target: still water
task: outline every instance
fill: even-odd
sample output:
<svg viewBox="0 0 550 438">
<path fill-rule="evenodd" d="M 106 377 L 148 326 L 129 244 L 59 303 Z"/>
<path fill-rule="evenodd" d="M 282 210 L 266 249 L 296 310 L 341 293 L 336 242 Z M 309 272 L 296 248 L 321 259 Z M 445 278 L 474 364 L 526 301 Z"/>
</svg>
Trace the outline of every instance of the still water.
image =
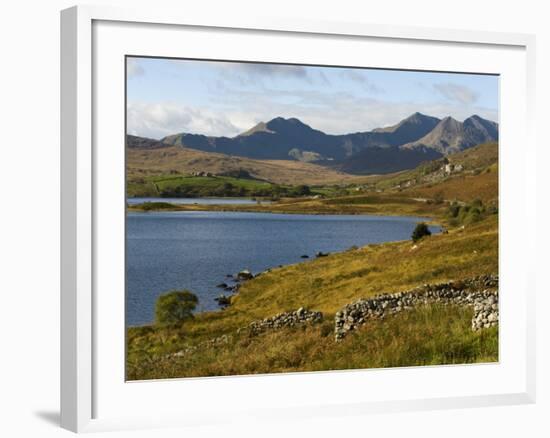
<svg viewBox="0 0 550 438">
<path fill-rule="evenodd" d="M 159 212 L 139 213 L 129 212 L 127 218 L 127 256 L 126 277 L 127 291 L 126 320 L 128 325 L 141 325 L 154 321 L 154 305 L 159 294 L 174 289 L 189 289 L 199 297 L 198 311 L 218 309 L 217 303 L 213 300 L 223 291 L 215 286 L 222 282 L 233 284 L 226 276 L 244 269 L 257 273 L 271 267 L 304 261 L 301 256 L 315 257 L 315 253 L 341 251 L 354 245 L 361 246 L 366 244 L 409 239 L 416 223 L 425 219 L 416 217 L 402 217 L 355 215 L 307 215 L 231 212 Z M 439 232 L 439 227 L 431 227 L 431 232 Z"/>
</svg>

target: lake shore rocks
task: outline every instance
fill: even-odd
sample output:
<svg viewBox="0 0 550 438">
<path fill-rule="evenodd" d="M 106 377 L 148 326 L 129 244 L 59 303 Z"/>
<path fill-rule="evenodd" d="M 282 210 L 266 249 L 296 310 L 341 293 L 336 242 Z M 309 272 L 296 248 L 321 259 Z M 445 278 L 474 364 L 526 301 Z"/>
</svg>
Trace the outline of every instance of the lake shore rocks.
<svg viewBox="0 0 550 438">
<path fill-rule="evenodd" d="M 246 269 L 239 271 L 237 274 L 237 279 L 240 280 L 249 280 L 255 277 L 254 276 L 248 269 L 247 269 Z"/>
<path fill-rule="evenodd" d="M 335 314 L 335 340 L 340 341 L 351 331 L 359 327 L 369 320 L 378 319 L 407 310 L 419 305 L 434 304 L 447 304 L 472 306 L 474 310 L 474 315 L 472 319 L 472 330 L 476 331 L 481 329 L 498 325 L 499 312 L 498 307 L 498 275 L 476 277 L 471 279 L 452 282 L 435 284 L 428 284 L 406 291 L 394 293 L 382 294 L 369 299 L 362 299 L 345 306 Z"/>
<path fill-rule="evenodd" d="M 231 297 L 223 294 L 221 294 L 213 300 L 217 301 L 218 305 L 223 308 L 224 308 L 228 307 L 231 303 Z"/>
</svg>

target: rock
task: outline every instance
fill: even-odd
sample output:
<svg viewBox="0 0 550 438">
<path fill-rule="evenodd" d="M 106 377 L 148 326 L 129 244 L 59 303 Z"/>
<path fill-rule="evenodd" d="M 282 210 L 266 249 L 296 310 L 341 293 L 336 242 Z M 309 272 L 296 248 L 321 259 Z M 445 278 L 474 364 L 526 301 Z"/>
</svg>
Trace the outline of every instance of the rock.
<svg viewBox="0 0 550 438">
<path fill-rule="evenodd" d="M 247 280 L 251 279 L 254 277 L 252 273 L 247 269 L 245 269 L 238 272 L 237 277 L 238 279 Z"/>
<path fill-rule="evenodd" d="M 293 312 L 280 313 L 266 319 L 252 322 L 248 327 L 249 333 L 253 336 L 257 335 L 268 330 L 278 329 L 286 327 L 295 327 L 300 325 L 316 323 L 322 320 L 323 317 L 321 312 L 310 311 L 302 307 Z"/>
<path fill-rule="evenodd" d="M 221 283 L 217 285 L 216 286 L 216 287 L 221 288 L 226 288 L 229 286 L 224 282 Z"/>
<path fill-rule="evenodd" d="M 303 255 L 301 255 L 302 260 L 303 259 L 305 259 L 309 258 L 309 256 L 305 254 Z"/>
<path fill-rule="evenodd" d="M 225 295 L 222 294 L 217 297 L 213 299 L 218 302 L 218 305 L 225 308 L 231 304 L 231 298 Z"/>
</svg>

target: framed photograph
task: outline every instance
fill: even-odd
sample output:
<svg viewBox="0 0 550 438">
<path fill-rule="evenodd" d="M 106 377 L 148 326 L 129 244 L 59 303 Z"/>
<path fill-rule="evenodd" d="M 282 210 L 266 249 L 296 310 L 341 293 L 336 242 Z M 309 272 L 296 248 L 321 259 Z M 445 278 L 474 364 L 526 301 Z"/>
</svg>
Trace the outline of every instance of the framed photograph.
<svg viewBox="0 0 550 438">
<path fill-rule="evenodd" d="M 530 403 L 534 401 L 534 277 L 529 259 L 536 225 L 528 207 L 534 204 L 533 77 L 534 37 L 527 35 L 263 18 L 230 22 L 185 13 L 76 7 L 62 11 L 61 47 L 62 123 L 62 427 L 75 431 L 204 424 L 257 417 L 363 414 L 371 412 Z"/>
</svg>

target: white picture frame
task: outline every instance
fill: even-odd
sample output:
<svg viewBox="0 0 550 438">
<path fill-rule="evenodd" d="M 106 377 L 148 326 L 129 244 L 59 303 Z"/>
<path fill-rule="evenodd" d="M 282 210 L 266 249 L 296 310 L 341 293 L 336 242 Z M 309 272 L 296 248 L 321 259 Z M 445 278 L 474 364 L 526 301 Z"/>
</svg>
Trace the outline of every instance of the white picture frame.
<svg viewBox="0 0 550 438">
<path fill-rule="evenodd" d="M 511 201 L 532 202 L 535 195 L 534 154 L 524 154 L 535 149 L 533 134 L 534 108 L 534 37 L 530 35 L 349 23 L 260 18 L 225 21 L 224 17 L 194 15 L 188 11 L 132 10 L 105 7 L 77 6 L 61 12 L 61 381 L 61 426 L 76 432 L 198 424 L 242 418 L 284 416 L 301 417 L 366 413 L 530 403 L 535 401 L 535 347 L 534 274 L 528 264 L 520 262 L 515 253 L 533 248 L 536 234 L 534 216 L 529 216 L 524 208 L 512 209 Z M 192 411 L 176 403 L 170 411 L 161 402 L 140 413 L 136 410 L 116 411 L 122 396 L 132 398 L 159 396 L 173 385 L 186 385 L 186 391 L 210 393 L 254 394 L 256 390 L 288 386 L 314 388 L 326 383 L 328 393 L 343 384 L 352 385 L 367 377 L 372 388 L 381 371 L 302 373 L 277 376 L 237 377 L 138 383 L 120 382 L 121 370 L 107 376 L 105 358 L 112 352 L 119 362 L 124 353 L 119 340 L 107 346 L 105 331 L 113 330 L 118 333 L 120 325 L 102 325 L 100 321 L 118 318 L 116 304 L 109 317 L 105 312 L 105 300 L 97 300 L 98 289 L 107 283 L 119 284 L 102 266 L 105 246 L 98 241 L 98 231 L 109 218 L 98 207 L 104 200 L 103 180 L 124 180 L 122 168 L 107 165 L 96 149 L 101 142 L 103 128 L 110 129 L 102 120 L 103 95 L 98 86 L 105 76 L 103 56 L 120 58 L 120 53 L 142 54 L 126 51 L 125 40 L 139 45 L 140 27 L 157 34 L 185 29 L 207 35 L 211 32 L 235 32 L 251 41 L 255 38 L 338 38 L 338 43 L 370 41 L 436 50 L 450 43 L 467 55 L 468 51 L 480 49 L 498 52 L 502 58 L 520 60 L 508 67 L 518 86 L 513 90 L 504 90 L 506 109 L 512 101 L 517 108 L 501 115 L 504 138 L 523 138 L 522 157 L 510 148 L 506 149 L 500 181 L 504 200 L 502 214 L 505 222 L 501 227 L 501 282 L 507 282 L 520 292 L 502 305 L 502 323 L 517 327 L 512 340 L 501 334 L 501 343 L 514 342 L 519 349 L 511 370 L 497 374 L 508 366 L 506 357 L 493 368 L 483 365 L 467 368 L 464 377 L 489 381 L 495 375 L 501 376 L 477 392 L 466 388 L 449 393 L 435 391 L 421 397 L 414 387 L 398 389 L 389 396 L 343 398 L 331 403 L 318 394 L 289 403 L 275 394 L 270 403 L 248 403 L 243 395 L 239 409 L 224 412 L 199 397 Z M 456 379 L 466 367 L 453 368 L 429 367 L 413 370 L 381 370 L 397 379 L 415 374 L 415 379 L 447 379 L 451 372 Z M 513 239 L 504 232 L 521 222 L 530 223 L 523 240 Z M 520 160 L 521 166 L 516 172 L 517 184 L 511 185 L 506 174 L 506 160 Z M 124 235 L 116 221 L 109 239 L 119 241 Z M 134 37 L 126 39 L 119 36 L 117 26 L 127 26 Z M 491 71 L 490 62 L 479 60 L 480 70 L 500 73 L 497 67 Z M 447 70 L 453 65 L 462 72 L 458 56 L 440 69 Z M 431 59 L 425 69 L 438 70 L 439 59 Z M 125 87 L 121 77 L 116 76 L 111 87 Z M 521 117 L 516 128 L 507 123 L 514 115 Z M 107 393 L 115 380 L 122 390 Z M 153 40 L 144 51 L 158 50 Z M 252 43 L 247 55 L 256 60 Z M 121 113 L 117 112 L 112 124 L 120 122 Z M 113 406 L 107 406 L 104 394 L 108 394 Z M 244 50 L 235 56 L 247 56 Z M 118 99 L 112 111 L 118 111 Z M 107 50 L 104 40 L 112 47 Z"/>
</svg>

